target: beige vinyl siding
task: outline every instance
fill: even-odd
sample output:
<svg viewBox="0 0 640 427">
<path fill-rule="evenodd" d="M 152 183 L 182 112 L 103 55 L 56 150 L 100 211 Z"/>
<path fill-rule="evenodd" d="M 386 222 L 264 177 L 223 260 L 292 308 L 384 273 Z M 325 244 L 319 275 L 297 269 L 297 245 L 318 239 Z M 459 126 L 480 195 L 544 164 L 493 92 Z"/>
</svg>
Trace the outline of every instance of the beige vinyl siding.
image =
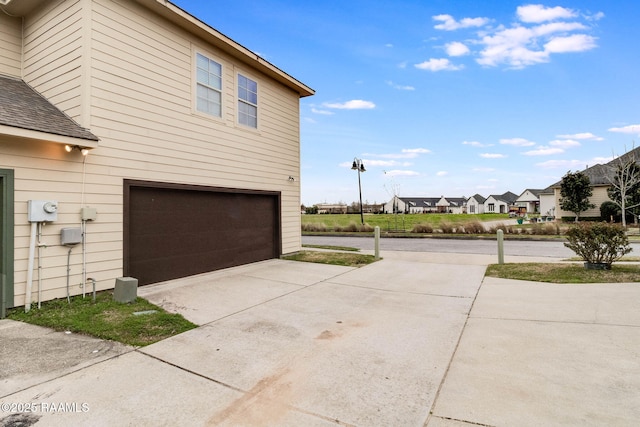
<svg viewBox="0 0 640 427">
<path fill-rule="evenodd" d="M 590 202 L 594 204 L 595 208 L 586 211 L 581 213 L 579 217 L 600 217 L 600 207 L 603 202 L 610 200 L 607 193 L 608 186 L 598 186 L 596 187 L 592 187 L 593 193 Z M 571 212 L 560 210 L 560 189 L 556 187 L 555 192 L 556 204 L 558 211 L 555 216 L 558 217 L 573 217 L 576 215 Z"/>
<path fill-rule="evenodd" d="M 49 2 L 43 2 L 44 8 L 33 15 L 26 18 L 24 25 L 24 36 L 23 79 L 44 96 L 74 119 L 80 122 L 81 110 L 81 82 L 83 43 L 82 20 L 82 5 L 91 3 L 83 0 L 71 1 L 54 0 Z"/>
<path fill-rule="evenodd" d="M 15 304 L 24 304 L 30 227 L 27 218 L 27 201 L 41 199 L 59 201 L 58 221 L 44 226 L 42 241 L 48 245 L 42 251 L 44 299 L 66 296 L 67 248 L 59 245 L 60 228 L 80 226 L 80 209 L 87 205 L 97 209 L 97 221 L 87 223 L 87 277 L 96 278 L 98 290 L 113 288 L 115 279 L 123 275 L 123 179 L 130 179 L 281 192 L 282 252 L 287 253 L 300 250 L 299 94 L 217 50 L 134 2 L 121 0 L 81 0 L 62 2 L 57 0 L 46 3 L 45 9 L 26 19 L 25 78 L 60 108 L 100 138 L 98 146 L 84 159 L 78 152 L 66 153 L 62 145 L 0 141 L 0 167 L 15 170 L 16 229 L 15 246 Z M 195 112 L 193 93 L 194 85 L 193 62 L 196 52 L 208 53 L 223 65 L 223 117 L 214 118 Z M 257 130 L 238 126 L 236 115 L 236 76 L 239 71 L 256 80 L 259 87 L 259 124 Z M 78 244 L 71 252 L 71 294 L 81 293 L 81 248 Z M 33 285 L 34 301 L 37 290 L 37 268 Z M 91 58 L 81 57 L 90 51 Z"/>
<path fill-rule="evenodd" d="M 21 77 L 21 64 L 22 42 L 22 18 L 12 17 L 0 12 L 0 74 L 9 75 L 16 77 Z"/>
<path fill-rule="evenodd" d="M 67 153 L 60 144 L 30 143 L 7 141 L 0 139 L 0 167 L 15 170 L 15 285 L 16 305 L 23 304 L 26 285 L 30 226 L 27 220 L 27 200 L 55 200 L 59 202 L 58 220 L 43 226 L 41 242 L 45 245 L 41 250 L 43 300 L 66 296 L 67 248 L 60 246 L 60 229 L 66 227 L 80 227 L 79 210 L 83 205 L 92 205 L 99 199 L 98 221 L 87 224 L 87 237 L 88 247 L 87 266 L 88 276 L 97 278 L 99 290 L 113 287 L 113 278 L 122 275 L 120 258 L 122 243 L 118 237 L 122 232 L 122 199 L 111 194 L 110 185 L 104 181 L 105 174 L 97 175 L 86 172 L 83 186 L 83 157 L 77 152 Z M 72 295 L 81 292 L 81 250 L 79 245 L 72 249 L 70 281 Z M 35 302 L 38 280 L 37 267 L 34 272 L 33 293 Z M 87 172 L 97 167 L 91 165 L 91 158 L 87 156 L 85 168 Z"/>
<path fill-rule="evenodd" d="M 300 245 L 299 190 L 299 98 L 296 93 L 237 62 L 224 53 L 204 44 L 133 3 L 119 1 L 111 2 L 97 1 L 94 8 L 93 68 L 91 72 L 93 101 L 91 129 L 101 137 L 99 161 L 115 175 L 128 178 L 259 190 L 282 191 L 283 253 L 298 250 Z M 223 67 L 223 119 L 211 118 L 194 110 L 193 60 L 196 52 L 200 52 L 221 63 Z M 259 83 L 259 126 L 257 132 L 236 124 L 236 73 L 245 73 Z M 297 179 L 292 183 L 287 180 L 290 174 Z M 123 190 L 119 184 L 113 191 L 119 193 Z"/>
</svg>

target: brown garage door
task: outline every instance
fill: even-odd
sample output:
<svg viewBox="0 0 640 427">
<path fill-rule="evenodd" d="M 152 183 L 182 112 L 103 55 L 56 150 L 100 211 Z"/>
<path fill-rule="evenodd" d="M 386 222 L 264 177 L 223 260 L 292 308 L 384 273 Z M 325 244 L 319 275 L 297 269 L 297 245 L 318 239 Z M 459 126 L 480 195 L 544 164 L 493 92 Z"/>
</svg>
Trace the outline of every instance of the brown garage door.
<svg viewBox="0 0 640 427">
<path fill-rule="evenodd" d="M 134 181 L 125 181 L 124 254 L 124 275 L 137 278 L 140 285 L 153 283 L 278 257 L 280 253 L 280 201 L 278 193 L 163 184 Z"/>
</svg>

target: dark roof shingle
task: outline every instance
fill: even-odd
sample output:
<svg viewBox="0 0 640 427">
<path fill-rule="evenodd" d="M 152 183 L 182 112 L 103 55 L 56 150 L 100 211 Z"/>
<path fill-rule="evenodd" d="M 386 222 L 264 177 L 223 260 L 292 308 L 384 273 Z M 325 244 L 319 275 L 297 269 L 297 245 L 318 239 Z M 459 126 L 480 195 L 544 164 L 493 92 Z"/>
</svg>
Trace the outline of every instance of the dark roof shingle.
<svg viewBox="0 0 640 427">
<path fill-rule="evenodd" d="M 100 140 L 88 130 L 82 127 L 54 105 L 23 81 L 19 79 L 0 75 L 0 124 L 3 125 L 64 136 L 94 141 Z"/>
</svg>

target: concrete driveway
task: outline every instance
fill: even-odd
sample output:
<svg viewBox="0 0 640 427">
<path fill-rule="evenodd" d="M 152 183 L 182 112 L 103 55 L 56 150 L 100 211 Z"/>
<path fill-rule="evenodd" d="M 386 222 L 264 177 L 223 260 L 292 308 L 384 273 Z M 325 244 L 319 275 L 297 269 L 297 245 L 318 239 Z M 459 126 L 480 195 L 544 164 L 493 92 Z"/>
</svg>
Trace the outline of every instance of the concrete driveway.
<svg viewBox="0 0 640 427">
<path fill-rule="evenodd" d="M 387 252 L 381 262 L 358 269 L 274 260 L 141 288 L 138 294 L 197 323 L 201 327 L 141 349 L 123 347 L 88 356 L 54 367 L 55 377 L 35 376 L 14 382 L 15 373 L 3 371 L 14 359 L 4 353 L 0 370 L 0 426 L 19 421 L 46 426 L 174 425 L 273 426 L 400 426 L 459 427 L 477 425 L 636 425 L 640 415 L 640 342 L 639 285 L 552 285 L 483 279 L 485 265 L 490 261 L 487 257 Z M 1 320 L 0 339 L 4 342 L 6 329 L 36 327 Z M 32 413 L 4 410 L 35 403 Z M 27 371 L 42 362 L 24 356 Z M 51 404 L 70 404 L 62 411 L 51 411 Z M 38 357 L 59 360 L 59 355 L 53 352 Z M 75 337 L 61 334 L 60 341 Z"/>
</svg>

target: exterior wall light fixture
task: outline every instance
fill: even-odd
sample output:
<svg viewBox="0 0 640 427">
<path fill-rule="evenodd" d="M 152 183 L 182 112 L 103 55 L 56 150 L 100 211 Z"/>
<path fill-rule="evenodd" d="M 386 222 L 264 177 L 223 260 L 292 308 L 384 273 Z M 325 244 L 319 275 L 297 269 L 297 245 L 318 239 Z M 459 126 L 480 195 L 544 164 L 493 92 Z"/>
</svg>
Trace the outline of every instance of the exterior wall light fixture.
<svg viewBox="0 0 640 427">
<path fill-rule="evenodd" d="M 84 156 L 85 156 L 89 153 L 89 149 L 84 147 L 81 147 L 77 145 L 72 146 L 70 145 L 65 145 L 65 150 L 70 153 L 71 152 L 74 150 L 78 150 Z"/>
</svg>

